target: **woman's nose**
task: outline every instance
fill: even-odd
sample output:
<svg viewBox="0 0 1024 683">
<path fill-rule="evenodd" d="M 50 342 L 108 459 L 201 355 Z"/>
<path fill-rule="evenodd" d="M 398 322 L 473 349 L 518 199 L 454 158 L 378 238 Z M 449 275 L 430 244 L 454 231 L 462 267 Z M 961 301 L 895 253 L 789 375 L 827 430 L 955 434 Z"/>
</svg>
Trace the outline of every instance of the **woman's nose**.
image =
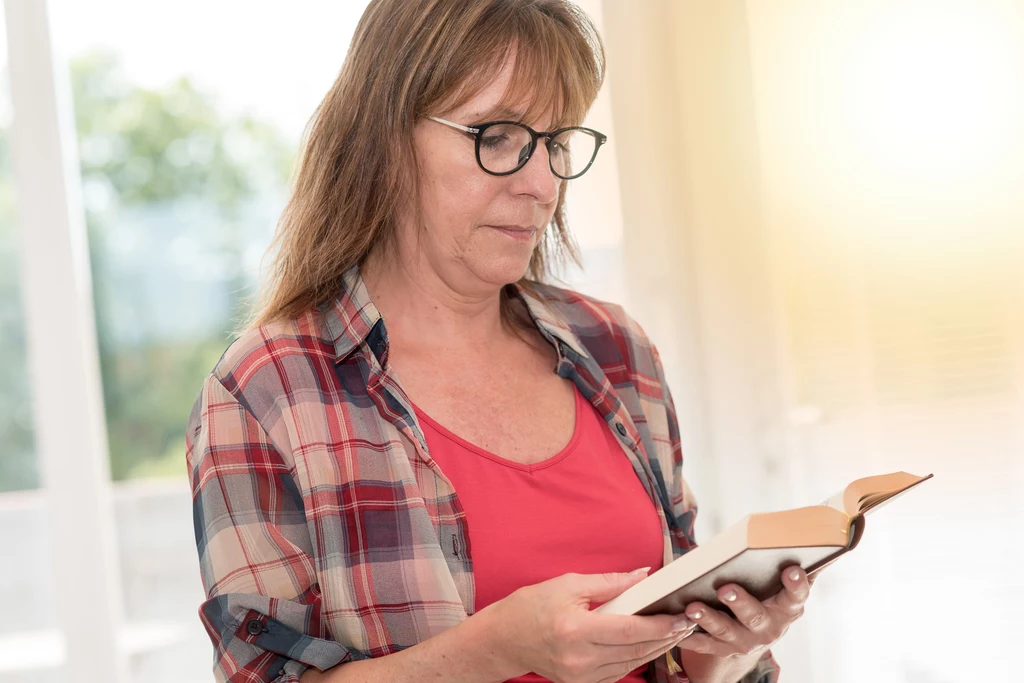
<svg viewBox="0 0 1024 683">
<path fill-rule="evenodd" d="M 551 170 L 547 145 L 542 140 L 538 140 L 537 146 L 533 154 L 524 167 L 512 175 L 517 184 L 515 188 L 517 192 L 533 195 L 539 203 L 548 204 L 557 199 L 560 180 Z"/>
</svg>

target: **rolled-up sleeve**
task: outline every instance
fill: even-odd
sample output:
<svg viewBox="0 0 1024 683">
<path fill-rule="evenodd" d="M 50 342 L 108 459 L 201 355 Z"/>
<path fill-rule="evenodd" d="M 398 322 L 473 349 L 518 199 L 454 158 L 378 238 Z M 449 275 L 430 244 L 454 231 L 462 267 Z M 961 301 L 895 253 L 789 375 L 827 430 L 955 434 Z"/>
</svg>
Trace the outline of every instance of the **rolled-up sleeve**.
<svg viewBox="0 0 1024 683">
<path fill-rule="evenodd" d="M 310 665 L 322 670 L 362 656 L 334 640 L 321 613 L 321 598 L 302 498 L 291 467 L 253 415 L 214 375 L 209 375 L 194 406 L 186 434 L 186 460 L 192 489 L 195 535 L 206 598 L 198 613 L 213 643 L 215 680 L 236 683 L 294 683 Z"/>
</svg>

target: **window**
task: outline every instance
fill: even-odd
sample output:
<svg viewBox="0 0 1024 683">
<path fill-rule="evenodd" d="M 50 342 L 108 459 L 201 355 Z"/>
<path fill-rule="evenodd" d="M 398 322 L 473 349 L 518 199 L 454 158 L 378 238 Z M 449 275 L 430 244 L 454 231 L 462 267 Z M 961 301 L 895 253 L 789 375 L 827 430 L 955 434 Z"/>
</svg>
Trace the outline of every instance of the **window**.
<svg viewBox="0 0 1024 683">
<path fill-rule="evenodd" d="M 191 499 L 184 464 L 184 432 L 190 410 L 205 378 L 232 340 L 231 332 L 256 287 L 261 259 L 286 200 L 287 183 L 303 128 L 340 68 L 363 4 L 307 1 L 290 5 L 287 13 L 253 12 L 242 2 L 204 3 L 192 1 L 159 7 L 109 0 L 84 5 L 68 0 L 54 0 L 51 10 L 55 45 L 68 56 L 92 272 L 94 302 L 109 449 L 124 612 L 123 644 L 134 681 L 210 681 L 211 645 L 197 614 L 203 595 L 192 527 Z"/>
<path fill-rule="evenodd" d="M 34 458 L 30 396 L 27 368 L 25 330 L 19 281 L 18 242 L 16 232 L 16 211 L 13 181 L 10 135 L 11 131 L 12 111 L 6 75 L 6 37 L 0 22 L 0 128 L 0 440 L 5 446 L 0 452 L 0 492 L 36 489 L 41 484 Z"/>
</svg>

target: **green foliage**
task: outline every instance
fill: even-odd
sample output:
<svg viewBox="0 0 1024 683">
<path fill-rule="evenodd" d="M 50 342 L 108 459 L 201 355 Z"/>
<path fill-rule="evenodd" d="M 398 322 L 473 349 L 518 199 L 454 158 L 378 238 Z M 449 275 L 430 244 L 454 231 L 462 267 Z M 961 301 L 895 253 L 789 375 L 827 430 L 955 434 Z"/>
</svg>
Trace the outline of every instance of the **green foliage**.
<svg viewBox="0 0 1024 683">
<path fill-rule="evenodd" d="M 218 113 L 210 96 L 198 91 L 188 78 L 181 78 L 157 92 L 126 84 L 116 56 L 106 52 L 95 52 L 72 62 L 71 71 L 83 182 L 98 181 L 110 184 L 121 206 L 170 202 L 191 197 L 201 198 L 224 210 L 232 209 L 259 189 L 262 181 L 279 181 L 285 178 L 293 159 L 275 130 L 247 115 L 227 121 Z"/>
<path fill-rule="evenodd" d="M 24 326 L 18 279 L 18 252 L 14 231 L 15 211 L 11 170 L 9 131 L 0 126 L 0 491 L 35 488 L 40 484 L 33 457 L 33 443 L 26 363 Z"/>
<path fill-rule="evenodd" d="M 198 199 L 220 217 L 204 249 L 228 249 L 231 260 L 240 261 L 242 248 L 236 217 L 241 205 L 264 189 L 283 186 L 292 163 L 290 152 L 274 129 L 248 116 L 225 119 L 217 110 L 211 97 L 198 91 L 185 77 L 156 92 L 125 83 L 116 57 L 100 51 L 71 64 L 83 183 L 109 183 L 115 206 L 86 210 L 96 294 L 96 309 L 112 474 L 115 480 L 162 469 L 152 467 L 152 461 L 165 457 L 170 445 L 180 444 L 192 404 L 205 377 L 227 345 L 231 319 L 188 343 L 148 340 L 140 346 L 126 348 L 111 339 L 111 303 L 104 296 L 110 248 L 107 227 L 119 207 L 151 206 Z M 242 314 L 240 298 L 246 291 L 246 283 L 236 277 L 221 284 L 233 296 L 232 317 Z M 179 470 L 184 474 L 183 450 Z"/>
<path fill-rule="evenodd" d="M 282 191 L 294 160 L 291 149 L 274 128 L 249 115 L 227 117 L 218 110 L 215 99 L 184 77 L 160 89 L 146 89 L 126 82 L 117 56 L 100 50 L 71 62 L 71 75 L 94 285 L 94 298 L 112 474 L 114 479 L 184 473 L 183 436 L 190 410 L 204 378 L 229 343 L 232 318 L 243 314 L 243 299 L 251 288 L 236 272 L 210 286 L 230 295 L 232 315 L 187 341 L 146 338 L 132 345 L 116 339 L 111 332 L 119 294 L 112 278 L 115 246 L 110 232 L 123 211 L 138 207 L 158 210 L 184 201 L 203 204 L 217 218 L 201 249 L 221 251 L 237 263 L 245 247 L 239 222 L 245 205 L 267 192 Z M 8 147 L 4 130 L 0 128 L 0 437 L 4 443 L 0 465 L 0 491 L 39 486 L 31 458 L 31 432 L 26 423 L 23 325 L 17 301 L 17 277 L 11 227 L 13 223 L 13 195 L 5 162 Z"/>
<path fill-rule="evenodd" d="M 131 478 L 143 472 L 185 474 L 183 439 L 189 413 L 203 381 L 226 347 L 224 334 L 216 334 L 188 343 L 151 343 L 103 354 L 102 364 L 112 475 L 115 479 Z M 153 462 L 168 454 L 169 448 L 180 444 L 182 448 L 177 454 L 177 467 L 153 467 Z"/>
</svg>

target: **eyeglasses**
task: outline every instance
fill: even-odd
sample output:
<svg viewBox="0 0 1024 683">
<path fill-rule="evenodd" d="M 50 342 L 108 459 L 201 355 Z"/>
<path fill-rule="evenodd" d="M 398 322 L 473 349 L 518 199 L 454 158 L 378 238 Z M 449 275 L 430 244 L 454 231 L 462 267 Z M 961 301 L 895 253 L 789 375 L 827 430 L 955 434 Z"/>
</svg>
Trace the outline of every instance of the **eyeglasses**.
<svg viewBox="0 0 1024 683">
<path fill-rule="evenodd" d="M 479 166 L 488 174 L 499 176 L 509 175 L 519 170 L 529 161 L 536 149 L 538 138 L 545 138 L 551 171 L 558 177 L 564 179 L 575 179 L 587 171 L 593 163 L 601 146 L 607 141 L 607 136 L 595 130 L 577 126 L 564 128 L 550 132 L 539 132 L 521 123 L 510 121 L 494 121 L 468 127 L 433 116 L 426 116 L 430 119 L 464 132 L 474 137 L 476 156 Z"/>
</svg>

